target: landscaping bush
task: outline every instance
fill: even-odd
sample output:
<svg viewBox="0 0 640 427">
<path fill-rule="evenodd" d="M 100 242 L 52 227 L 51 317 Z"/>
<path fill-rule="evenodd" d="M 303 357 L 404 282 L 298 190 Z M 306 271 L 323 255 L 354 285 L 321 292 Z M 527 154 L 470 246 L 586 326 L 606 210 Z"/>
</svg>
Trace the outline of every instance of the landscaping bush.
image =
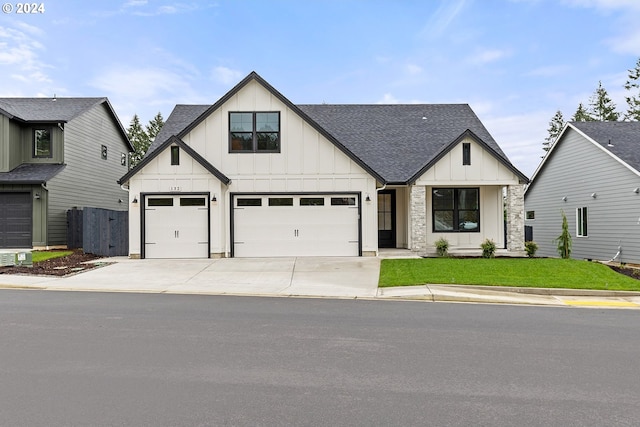
<svg viewBox="0 0 640 427">
<path fill-rule="evenodd" d="M 441 238 L 436 241 L 434 245 L 435 245 L 437 254 L 440 257 L 447 257 L 448 255 L 448 250 L 449 244 L 448 240 L 444 238 Z"/>
<path fill-rule="evenodd" d="M 525 250 L 528 257 L 534 257 L 538 249 L 538 245 L 533 241 L 529 241 L 525 242 Z"/>
<path fill-rule="evenodd" d="M 489 239 L 486 239 L 481 245 L 483 258 L 494 258 L 496 249 L 496 245 L 494 241 Z"/>
<path fill-rule="evenodd" d="M 557 243 L 557 250 L 561 258 L 566 259 L 570 258 L 572 243 L 572 239 L 568 227 L 568 222 L 564 211 L 561 211 L 562 215 L 562 231 L 560 235 L 553 241 Z"/>
</svg>

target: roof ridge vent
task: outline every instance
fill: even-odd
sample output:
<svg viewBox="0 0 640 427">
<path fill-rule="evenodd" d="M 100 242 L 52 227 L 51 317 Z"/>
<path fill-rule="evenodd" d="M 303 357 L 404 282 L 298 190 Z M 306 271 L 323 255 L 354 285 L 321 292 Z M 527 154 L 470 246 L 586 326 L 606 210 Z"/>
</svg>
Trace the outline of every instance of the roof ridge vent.
<svg viewBox="0 0 640 427">
<path fill-rule="evenodd" d="M 614 147 L 614 144 L 612 144 L 611 139 L 609 139 L 607 145 L 609 147 Z"/>
</svg>

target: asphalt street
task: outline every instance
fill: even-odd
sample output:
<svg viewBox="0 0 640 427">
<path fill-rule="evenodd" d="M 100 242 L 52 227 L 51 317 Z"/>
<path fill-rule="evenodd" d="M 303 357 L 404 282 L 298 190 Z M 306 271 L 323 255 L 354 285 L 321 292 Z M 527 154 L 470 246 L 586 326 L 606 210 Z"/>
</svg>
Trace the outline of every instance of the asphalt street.
<svg viewBox="0 0 640 427">
<path fill-rule="evenodd" d="M 637 369 L 640 350 L 640 318 L 637 310 L 611 310 L 499 305 L 437 304 L 410 301 L 267 298 L 221 296 L 0 290 L 0 426 L 104 426 L 307 425 L 568 426 L 637 425 L 640 418 L 640 376 Z"/>
</svg>

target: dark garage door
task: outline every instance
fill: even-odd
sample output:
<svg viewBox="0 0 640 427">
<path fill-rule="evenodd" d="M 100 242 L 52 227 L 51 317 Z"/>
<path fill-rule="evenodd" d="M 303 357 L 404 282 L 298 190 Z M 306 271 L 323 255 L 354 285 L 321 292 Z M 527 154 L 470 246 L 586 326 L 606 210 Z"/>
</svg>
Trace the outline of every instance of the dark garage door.
<svg viewBox="0 0 640 427">
<path fill-rule="evenodd" d="M 32 247 L 32 205 L 30 193 L 0 193 L 0 248 L 28 248 Z"/>
</svg>

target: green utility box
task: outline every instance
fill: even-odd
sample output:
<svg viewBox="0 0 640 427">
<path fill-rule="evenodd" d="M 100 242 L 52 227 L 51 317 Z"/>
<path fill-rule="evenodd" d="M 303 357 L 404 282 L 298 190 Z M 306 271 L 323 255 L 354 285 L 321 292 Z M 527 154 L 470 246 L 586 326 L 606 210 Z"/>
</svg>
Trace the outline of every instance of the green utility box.
<svg viewBox="0 0 640 427">
<path fill-rule="evenodd" d="M 20 266 L 22 266 L 33 267 L 32 254 L 31 252 L 18 252 L 15 256 L 15 265 Z"/>
</svg>

